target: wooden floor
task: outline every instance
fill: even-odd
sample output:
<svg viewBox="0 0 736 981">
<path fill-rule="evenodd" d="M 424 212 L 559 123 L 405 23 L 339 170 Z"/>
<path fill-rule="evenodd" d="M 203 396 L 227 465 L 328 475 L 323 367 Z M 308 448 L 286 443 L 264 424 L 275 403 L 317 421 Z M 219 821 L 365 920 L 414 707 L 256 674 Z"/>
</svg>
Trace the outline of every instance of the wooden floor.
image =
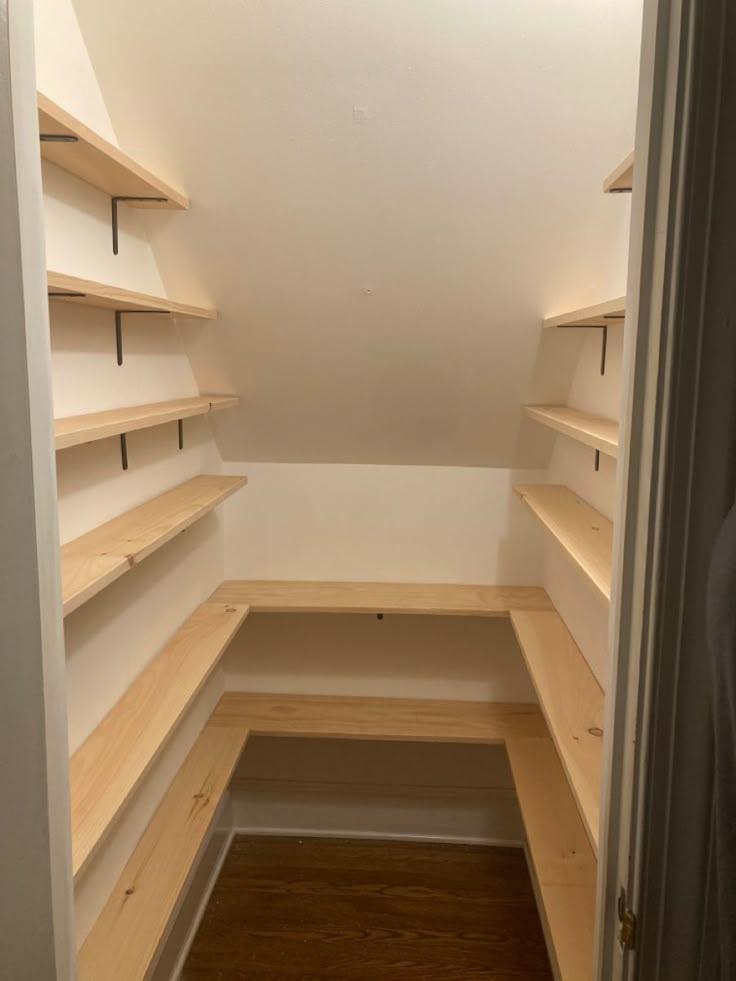
<svg viewBox="0 0 736 981">
<path fill-rule="evenodd" d="M 523 851 L 517 849 L 438 844 L 335 839 L 244 836 L 234 839 L 181 977 L 181 981 L 269 981 L 339 979 L 366 979 L 440 981 L 553 981 Z"/>
</svg>

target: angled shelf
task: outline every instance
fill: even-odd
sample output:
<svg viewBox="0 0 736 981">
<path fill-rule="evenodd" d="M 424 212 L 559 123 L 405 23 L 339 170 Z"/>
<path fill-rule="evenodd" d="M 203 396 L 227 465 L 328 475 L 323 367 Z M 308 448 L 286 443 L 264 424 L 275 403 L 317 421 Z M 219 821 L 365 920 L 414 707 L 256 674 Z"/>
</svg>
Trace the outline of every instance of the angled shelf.
<svg viewBox="0 0 736 981">
<path fill-rule="evenodd" d="M 41 154 L 43 158 L 113 197 L 134 199 L 126 201 L 130 206 L 169 209 L 189 209 L 189 200 L 183 193 L 159 178 L 42 94 L 38 92 L 38 114 Z"/>
<path fill-rule="evenodd" d="M 160 425 L 170 421 L 175 421 L 237 406 L 240 402 L 237 396 L 209 395 L 168 401 L 55 419 L 55 448 L 59 450 L 102 439 Z"/>
<path fill-rule="evenodd" d="M 602 769 L 604 705 L 604 694 L 583 656 L 558 613 L 554 611 L 511 611 L 511 621 L 542 709 L 594 852 L 598 851 Z"/>
<path fill-rule="evenodd" d="M 113 519 L 61 547 L 63 613 L 68 615 L 208 513 L 247 482 L 245 477 L 200 475 Z"/>
<path fill-rule="evenodd" d="M 581 328 L 592 327 L 599 328 L 612 326 L 625 323 L 625 313 L 626 297 L 625 296 L 543 319 L 543 328 Z"/>
<path fill-rule="evenodd" d="M 100 283 L 53 271 L 47 271 L 48 294 L 51 300 L 85 305 L 122 312 L 148 312 L 168 315 L 171 319 L 188 319 L 211 320 L 216 319 L 218 313 L 214 309 L 185 304 L 162 297 L 158 297 Z"/>
<path fill-rule="evenodd" d="M 201 847 L 205 841 L 247 738 L 247 732 L 241 728 L 230 729 L 207 725 L 203 730 L 163 798 L 79 952 L 78 975 L 80 981 L 100 981 L 107 978 L 117 981 L 142 981 L 147 977 Z"/>
<path fill-rule="evenodd" d="M 529 418 L 615 459 L 618 455 L 619 435 L 619 427 L 616 421 L 594 415 L 565 406 L 528 405 L 523 408 Z"/>
<path fill-rule="evenodd" d="M 208 601 L 197 609 L 162 651 L 142 672 L 118 702 L 70 759 L 70 777 L 73 874 L 79 876 L 212 671 L 248 613 L 248 608 Z"/>
<path fill-rule="evenodd" d="M 566 487 L 561 485 L 520 485 L 513 488 L 538 519 L 605 599 L 610 602 L 611 582 L 613 525 L 609 520 Z"/>
<path fill-rule="evenodd" d="M 606 178 L 603 183 L 603 189 L 604 193 L 624 193 L 633 191 L 634 155 L 633 150 Z"/>
<path fill-rule="evenodd" d="M 373 613 L 479 616 L 506 616 L 511 609 L 553 609 L 545 590 L 538 587 L 507 587 L 476 585 L 347 582 L 230 580 L 223 583 L 214 595 L 221 602 L 246 603 L 252 612 L 335 613 Z"/>
<path fill-rule="evenodd" d="M 594 971 L 594 948 L 597 864 L 551 737 L 540 738 L 512 738 L 507 741 L 506 746 L 524 825 L 551 957 L 558 967 L 555 976 L 564 981 L 591 981 Z"/>
</svg>

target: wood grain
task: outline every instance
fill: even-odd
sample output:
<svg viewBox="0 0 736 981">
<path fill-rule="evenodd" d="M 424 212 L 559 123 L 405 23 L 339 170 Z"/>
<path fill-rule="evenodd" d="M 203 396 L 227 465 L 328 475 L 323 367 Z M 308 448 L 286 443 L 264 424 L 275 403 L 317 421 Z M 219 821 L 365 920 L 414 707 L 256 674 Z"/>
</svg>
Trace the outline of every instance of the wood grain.
<svg viewBox="0 0 736 981">
<path fill-rule="evenodd" d="M 261 694 L 225 692 L 211 718 L 211 725 L 242 726 L 255 735 L 311 736 L 386 740 L 485 743 L 502 743 L 510 732 L 528 735 L 544 735 L 547 730 L 537 705 L 531 704 L 364 697 Z"/>
<path fill-rule="evenodd" d="M 222 602 L 246 602 L 253 612 L 388 613 L 399 614 L 480 616 L 505 616 L 512 609 L 553 609 L 545 590 L 538 587 L 512 587 L 479 585 L 350 582 L 227 580 L 221 585 L 215 595 Z"/>
<path fill-rule="evenodd" d="M 210 512 L 219 504 L 247 483 L 247 478 L 218 475 L 200 475 L 117 517 L 61 547 L 63 613 L 68 615 L 175 537 Z"/>
<path fill-rule="evenodd" d="M 246 740 L 245 730 L 206 726 L 162 800 L 79 953 L 78 976 L 81 981 L 142 981 L 152 963 L 199 851 L 212 824 L 218 804 L 227 787 Z"/>
<path fill-rule="evenodd" d="M 59 450 L 121 434 L 160 425 L 171 421 L 175 421 L 237 406 L 240 400 L 237 396 L 205 395 L 200 396 L 154 403 L 61 418 L 55 420 L 55 448 Z"/>
<path fill-rule="evenodd" d="M 166 297 L 159 297 L 97 282 L 53 271 L 47 271 L 47 284 L 49 293 L 66 292 L 70 294 L 85 294 L 81 296 L 70 296 L 57 295 L 50 297 L 52 301 L 87 305 L 99 308 L 115 310 L 143 310 L 168 314 L 171 319 L 184 319 L 215 320 L 218 312 L 211 308 L 182 303 Z"/>
<path fill-rule="evenodd" d="M 507 750 L 522 814 L 551 952 L 556 963 L 561 981 L 592 981 L 595 921 L 597 864 L 555 748 L 549 736 L 545 738 L 513 737 L 507 741 Z"/>
<path fill-rule="evenodd" d="M 387 979 L 391 981 L 552 981 L 544 940 L 523 851 L 512 848 L 492 848 L 431 842 L 381 841 L 257 836 L 234 839 L 182 973 L 181 981 L 247 981 L 322 981 L 328 979 Z"/>
<path fill-rule="evenodd" d="M 519 485 L 514 489 L 544 526 L 604 598 L 609 602 L 611 590 L 613 524 L 564 485 Z"/>
<path fill-rule="evenodd" d="M 38 121 L 40 134 L 75 136 L 78 141 L 71 143 L 40 142 L 41 157 L 112 196 L 166 197 L 164 202 L 130 202 L 130 206 L 169 209 L 188 209 L 189 201 L 183 193 L 158 177 L 42 94 L 38 93 Z"/>
<path fill-rule="evenodd" d="M 198 608 L 162 651 L 136 679 L 121 699 L 73 755 L 70 762 L 70 781 L 72 828 L 72 861 L 75 878 L 79 876 L 188 708 L 224 652 L 248 613 L 247 607 L 208 602 Z"/>
<path fill-rule="evenodd" d="M 603 189 L 604 193 L 614 193 L 629 192 L 633 190 L 634 158 L 633 150 L 605 179 L 603 183 Z"/>
<path fill-rule="evenodd" d="M 615 459 L 618 455 L 619 435 L 619 427 L 616 421 L 564 406 L 529 405 L 524 407 L 526 414 L 529 418 Z"/>
<path fill-rule="evenodd" d="M 595 326 L 599 327 L 620 325 L 624 323 L 626 299 L 624 296 L 583 308 L 546 318 L 543 322 L 543 328 L 561 328 Z"/>
<path fill-rule="evenodd" d="M 558 613 L 546 611 L 512 611 L 511 620 L 543 712 L 582 818 L 591 845 L 596 855 L 598 850 L 602 771 L 604 708 L 604 694 Z"/>
</svg>

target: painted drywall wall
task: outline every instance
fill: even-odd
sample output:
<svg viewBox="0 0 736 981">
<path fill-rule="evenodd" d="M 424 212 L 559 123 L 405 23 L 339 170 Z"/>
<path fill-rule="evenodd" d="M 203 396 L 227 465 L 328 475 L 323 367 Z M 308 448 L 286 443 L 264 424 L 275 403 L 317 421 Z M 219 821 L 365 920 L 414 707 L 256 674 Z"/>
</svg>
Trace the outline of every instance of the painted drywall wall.
<svg viewBox="0 0 736 981">
<path fill-rule="evenodd" d="M 633 143 L 641 0 L 501 0 L 375 0 L 274 0 L 260 4 L 221 2 L 214 7 L 189 0 L 74 0 L 119 136 L 127 146 L 187 188 L 193 198 L 190 216 L 146 216 L 164 281 L 170 290 L 211 293 L 222 313 L 216 334 L 191 348 L 193 367 L 203 389 L 234 388 L 243 396 L 242 409 L 221 421 L 218 442 L 226 460 L 487 466 L 509 469 L 545 466 L 547 449 L 519 411 L 524 401 L 558 401 L 566 379 L 538 370 L 541 316 L 607 298 L 616 269 L 625 267 L 627 220 L 623 210 L 599 193 L 602 179 Z"/>
</svg>

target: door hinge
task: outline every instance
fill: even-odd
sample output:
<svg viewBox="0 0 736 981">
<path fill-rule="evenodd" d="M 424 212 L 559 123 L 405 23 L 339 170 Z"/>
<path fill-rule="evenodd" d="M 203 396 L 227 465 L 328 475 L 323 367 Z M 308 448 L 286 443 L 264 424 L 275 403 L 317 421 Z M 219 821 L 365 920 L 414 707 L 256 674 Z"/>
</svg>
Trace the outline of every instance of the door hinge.
<svg viewBox="0 0 736 981">
<path fill-rule="evenodd" d="M 629 906 L 625 888 L 621 887 L 617 905 L 618 919 L 620 924 L 619 939 L 620 948 L 625 951 L 634 949 L 636 942 L 636 931 L 637 923 L 636 916 L 633 911 Z"/>
</svg>

